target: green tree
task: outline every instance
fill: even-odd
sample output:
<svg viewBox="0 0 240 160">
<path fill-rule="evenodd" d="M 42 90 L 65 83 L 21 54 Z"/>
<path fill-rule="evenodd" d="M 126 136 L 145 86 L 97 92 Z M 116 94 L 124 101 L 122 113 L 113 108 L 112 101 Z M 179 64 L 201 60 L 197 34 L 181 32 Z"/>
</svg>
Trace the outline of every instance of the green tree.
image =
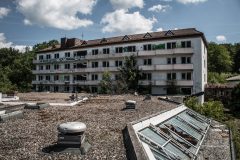
<svg viewBox="0 0 240 160">
<path fill-rule="evenodd" d="M 49 40 L 51 41 L 39 43 L 33 46 L 33 50 L 34 52 L 42 50 L 49 47 L 56 47 L 54 46 L 59 45 L 59 42 L 56 40 Z"/>
<path fill-rule="evenodd" d="M 228 72 L 232 71 L 232 67 L 231 69 L 233 63 L 229 52 L 225 47 L 226 46 L 220 45 L 215 44 L 217 43 L 209 43 L 208 48 L 208 71 L 213 72 L 221 73 L 222 72 Z"/>
<path fill-rule="evenodd" d="M 104 94 L 108 94 L 112 93 L 112 83 L 111 76 L 110 72 L 106 71 L 105 71 L 102 76 L 102 81 L 101 79 L 99 86 L 100 84 L 100 93 Z"/>
<path fill-rule="evenodd" d="M 133 55 L 125 57 L 125 61 L 123 66 L 119 68 L 120 73 L 119 78 L 119 82 L 117 83 L 121 86 L 118 86 L 125 92 L 132 90 L 138 90 L 138 82 L 140 78 L 140 74 L 141 72 L 138 67 L 136 57 Z"/>
<path fill-rule="evenodd" d="M 233 67 L 233 71 L 237 73 L 240 73 L 240 43 L 238 44 L 236 44 L 236 54 L 235 54 L 233 59 L 234 63 Z"/>
</svg>

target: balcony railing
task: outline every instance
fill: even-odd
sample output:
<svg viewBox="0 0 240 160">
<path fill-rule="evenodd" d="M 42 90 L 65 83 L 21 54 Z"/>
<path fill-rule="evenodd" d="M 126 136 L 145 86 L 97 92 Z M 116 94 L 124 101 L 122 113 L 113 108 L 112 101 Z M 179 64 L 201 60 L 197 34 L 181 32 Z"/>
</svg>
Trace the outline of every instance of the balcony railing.
<svg viewBox="0 0 240 160">
<path fill-rule="evenodd" d="M 140 64 L 139 69 L 145 71 L 160 70 L 193 70 L 193 64 L 164 64 L 160 65 L 141 65 Z"/>
<path fill-rule="evenodd" d="M 150 85 L 161 86 L 165 86 L 169 85 L 169 81 L 165 80 L 141 80 L 140 82 L 139 80 L 139 85 Z M 180 86 L 193 86 L 193 81 L 191 80 L 177 80 L 173 81 L 176 83 L 173 85 Z"/>
</svg>

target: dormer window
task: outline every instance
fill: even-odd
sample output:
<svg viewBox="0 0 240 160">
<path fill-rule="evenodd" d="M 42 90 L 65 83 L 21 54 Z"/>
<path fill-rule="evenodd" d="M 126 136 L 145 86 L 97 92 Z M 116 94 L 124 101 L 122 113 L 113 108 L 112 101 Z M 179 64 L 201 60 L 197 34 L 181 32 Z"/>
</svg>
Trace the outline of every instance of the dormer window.
<svg viewBox="0 0 240 160">
<path fill-rule="evenodd" d="M 153 36 L 151 34 L 147 32 L 144 36 L 143 38 L 151 38 Z"/>
<path fill-rule="evenodd" d="M 88 43 L 85 41 L 83 41 L 81 45 L 86 45 Z"/>
<path fill-rule="evenodd" d="M 173 36 L 175 34 L 170 30 L 168 30 L 165 34 L 165 36 Z"/>
<path fill-rule="evenodd" d="M 130 39 L 126 34 L 122 39 L 123 41 L 130 40 Z"/>
</svg>

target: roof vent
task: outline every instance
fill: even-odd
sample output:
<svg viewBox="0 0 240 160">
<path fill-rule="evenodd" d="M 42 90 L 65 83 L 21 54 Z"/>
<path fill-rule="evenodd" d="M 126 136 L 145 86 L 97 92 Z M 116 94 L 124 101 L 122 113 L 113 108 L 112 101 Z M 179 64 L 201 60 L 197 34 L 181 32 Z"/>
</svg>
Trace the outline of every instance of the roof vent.
<svg viewBox="0 0 240 160">
<path fill-rule="evenodd" d="M 130 100 L 129 100 L 125 102 L 126 108 L 124 109 L 135 109 L 136 107 L 136 101 Z"/>
<path fill-rule="evenodd" d="M 43 151 L 49 153 L 53 152 L 68 153 L 86 154 L 86 153 L 90 148 L 91 146 L 86 140 L 85 134 L 84 134 L 87 128 L 85 124 L 81 122 L 65 122 L 67 123 L 60 124 L 57 129 L 58 129 L 58 140 L 56 145 L 48 147 L 43 149 Z"/>
</svg>

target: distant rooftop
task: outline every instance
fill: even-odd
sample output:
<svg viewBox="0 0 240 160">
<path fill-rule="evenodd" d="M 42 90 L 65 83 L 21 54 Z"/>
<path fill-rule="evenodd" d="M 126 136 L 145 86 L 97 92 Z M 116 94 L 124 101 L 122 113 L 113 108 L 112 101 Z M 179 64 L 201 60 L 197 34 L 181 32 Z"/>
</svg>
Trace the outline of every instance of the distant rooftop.
<svg viewBox="0 0 240 160">
<path fill-rule="evenodd" d="M 201 36 L 206 46 L 207 42 L 205 37 L 203 33 L 199 31 L 194 28 L 187 28 L 185 29 L 172 30 L 157 32 L 150 32 L 139 34 L 126 35 L 122 36 L 112 37 L 99 39 L 91 40 L 82 40 L 75 38 L 68 39 L 67 37 L 61 39 L 61 45 L 56 45 L 37 52 L 39 53 L 43 53 L 45 52 L 56 51 L 83 48 L 95 46 L 109 45 L 114 44 L 126 43 L 142 41 L 157 40 L 179 38 L 197 37 Z"/>
<path fill-rule="evenodd" d="M 231 77 L 225 80 L 230 81 L 240 81 L 240 75 L 232 77 Z"/>
</svg>

